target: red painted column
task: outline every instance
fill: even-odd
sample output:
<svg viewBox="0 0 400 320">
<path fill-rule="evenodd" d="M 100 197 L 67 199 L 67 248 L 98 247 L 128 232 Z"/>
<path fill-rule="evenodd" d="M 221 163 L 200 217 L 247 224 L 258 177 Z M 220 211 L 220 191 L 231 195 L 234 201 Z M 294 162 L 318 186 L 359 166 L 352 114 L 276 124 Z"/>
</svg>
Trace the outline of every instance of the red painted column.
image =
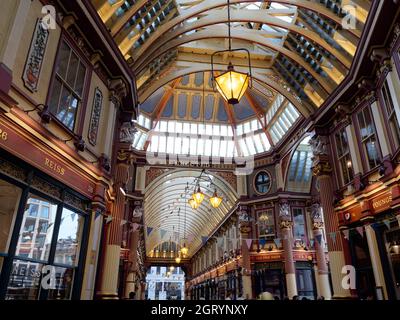
<svg viewBox="0 0 400 320">
<path fill-rule="evenodd" d="M 114 195 L 115 199 L 111 207 L 111 211 L 109 216 L 109 220 L 107 239 L 107 244 L 105 248 L 102 270 L 102 275 L 101 279 L 100 290 L 97 295 L 102 299 L 118 299 L 118 278 L 119 270 L 122 235 L 122 231 L 121 220 L 123 220 L 126 206 L 126 199 L 124 194 L 121 189 L 125 187 L 125 185 L 129 178 L 129 154 L 121 151 L 118 156 L 118 162 L 116 168 L 114 190 Z"/>
<path fill-rule="evenodd" d="M 317 280 L 319 290 L 318 295 L 323 297 L 328 300 L 330 300 L 332 295 L 330 286 L 329 277 L 329 271 L 326 259 L 325 250 L 325 241 L 323 235 L 323 231 L 324 225 L 321 213 L 319 204 L 314 204 L 312 207 L 313 233 L 314 236 L 315 246 L 317 265 L 318 270 L 316 276 L 316 282 Z"/>
<path fill-rule="evenodd" d="M 296 277 L 296 269 L 293 254 L 293 244 L 292 227 L 293 223 L 291 219 L 290 207 L 288 202 L 284 201 L 279 204 L 279 225 L 281 229 L 283 249 L 284 251 L 284 258 L 285 274 L 287 291 L 287 295 L 290 299 L 298 295 Z"/>
<path fill-rule="evenodd" d="M 252 299 L 253 295 L 251 273 L 251 264 L 249 248 L 247 244 L 247 239 L 251 239 L 251 231 L 252 231 L 250 219 L 250 215 L 247 207 L 242 206 L 238 213 L 239 227 L 240 232 L 242 240 L 241 241 L 242 264 L 243 272 L 242 278 L 243 288 L 243 296 L 247 299 Z"/>
<path fill-rule="evenodd" d="M 342 244 L 339 231 L 339 221 L 334 209 L 334 186 L 332 176 L 332 168 L 330 163 L 330 159 L 328 155 L 328 138 L 323 136 L 318 136 L 310 140 L 314 155 L 313 174 L 316 178 L 319 184 L 320 196 L 320 200 L 323 211 L 323 214 L 326 232 L 328 236 L 327 239 L 328 251 L 333 290 L 334 293 L 333 298 L 343 298 L 351 296 L 350 291 L 342 287 L 342 277 L 343 279 L 342 269 L 346 264 L 344 256 Z M 334 232 L 337 236 L 335 241 L 328 235 Z"/>
</svg>

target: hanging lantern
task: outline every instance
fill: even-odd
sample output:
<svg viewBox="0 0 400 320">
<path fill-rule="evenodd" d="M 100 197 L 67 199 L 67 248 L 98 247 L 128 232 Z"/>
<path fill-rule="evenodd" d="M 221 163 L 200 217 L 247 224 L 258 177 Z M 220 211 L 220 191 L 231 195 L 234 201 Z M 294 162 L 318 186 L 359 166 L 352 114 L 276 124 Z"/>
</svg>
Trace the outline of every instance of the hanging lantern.
<svg viewBox="0 0 400 320">
<path fill-rule="evenodd" d="M 182 248 L 181 247 L 181 252 L 184 257 L 187 256 L 188 252 L 188 249 L 185 244 L 184 244 Z"/>
<path fill-rule="evenodd" d="M 224 99 L 231 105 L 238 104 L 240 100 L 243 96 L 247 89 L 252 87 L 251 73 L 251 62 L 250 53 L 248 49 L 244 48 L 232 49 L 231 24 L 230 13 L 230 0 L 227 1 L 228 25 L 228 49 L 219 51 L 213 53 L 211 57 L 211 62 L 213 82 L 213 88 L 214 86 L 214 82 L 217 89 Z M 249 73 L 244 73 L 233 70 L 235 69 L 233 65 L 230 61 L 226 72 L 216 76 L 214 73 L 214 57 L 217 55 L 228 54 L 231 56 L 238 51 L 242 51 L 246 53 L 248 60 L 248 67 Z"/>
<path fill-rule="evenodd" d="M 188 201 L 189 203 L 192 208 L 192 209 L 196 209 L 201 205 L 199 204 L 192 198 Z"/>
<path fill-rule="evenodd" d="M 211 205 L 215 208 L 218 208 L 220 205 L 223 199 L 221 198 L 223 197 L 219 197 L 216 190 L 215 191 L 213 195 L 210 199 L 210 201 Z"/>
<path fill-rule="evenodd" d="M 177 256 L 175 259 L 175 261 L 178 265 L 181 261 L 181 260 L 180 256 Z"/>
<path fill-rule="evenodd" d="M 248 74 L 235 71 L 232 63 L 229 63 L 227 72 L 224 73 L 214 78 L 216 85 L 217 89 L 225 100 L 231 105 L 238 104 L 240 100 L 243 96 L 249 86 L 249 76 Z"/>
<path fill-rule="evenodd" d="M 202 193 L 199 185 L 197 191 L 197 192 L 192 195 L 193 199 L 197 202 L 196 203 L 200 205 L 201 204 L 203 200 L 205 195 L 204 195 L 203 191 Z"/>
</svg>

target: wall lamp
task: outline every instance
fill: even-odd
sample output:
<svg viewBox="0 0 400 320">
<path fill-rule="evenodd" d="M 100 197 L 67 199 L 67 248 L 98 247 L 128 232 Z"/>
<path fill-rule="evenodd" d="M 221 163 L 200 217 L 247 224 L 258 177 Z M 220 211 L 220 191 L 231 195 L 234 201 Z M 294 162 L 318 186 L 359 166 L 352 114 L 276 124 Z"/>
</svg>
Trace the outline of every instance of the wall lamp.
<svg viewBox="0 0 400 320">
<path fill-rule="evenodd" d="M 78 151 L 83 152 L 85 151 L 86 147 L 85 141 L 83 140 L 82 136 L 74 135 L 69 139 L 65 140 L 61 140 L 65 143 L 69 142 L 70 141 L 74 141 L 74 145 Z M 95 163 L 98 161 L 94 162 Z"/>
<path fill-rule="evenodd" d="M 51 114 L 48 106 L 43 104 L 37 104 L 34 109 L 23 111 L 28 114 L 33 111 L 41 109 L 38 113 L 40 117 L 42 122 L 47 124 L 50 123 L 52 116 Z"/>
</svg>

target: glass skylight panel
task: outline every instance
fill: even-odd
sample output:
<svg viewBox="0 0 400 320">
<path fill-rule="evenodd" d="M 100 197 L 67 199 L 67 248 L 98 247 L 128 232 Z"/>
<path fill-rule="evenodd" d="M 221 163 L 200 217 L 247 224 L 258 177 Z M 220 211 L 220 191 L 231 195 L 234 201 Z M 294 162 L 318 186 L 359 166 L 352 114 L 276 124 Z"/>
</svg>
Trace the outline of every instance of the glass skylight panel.
<svg viewBox="0 0 400 320">
<path fill-rule="evenodd" d="M 204 153 L 204 140 L 202 139 L 198 139 L 197 147 L 197 151 L 196 154 L 199 155 L 203 155 Z"/>
<path fill-rule="evenodd" d="M 237 125 L 236 132 L 237 135 L 242 135 L 243 133 L 243 126 L 244 125 L 241 124 Z"/>
<path fill-rule="evenodd" d="M 175 121 L 168 121 L 168 132 L 173 133 L 175 132 Z"/>
<path fill-rule="evenodd" d="M 251 132 L 250 122 L 247 122 L 243 124 L 243 130 L 245 134 Z"/>
<path fill-rule="evenodd" d="M 208 138 L 205 142 L 204 155 L 209 156 L 213 155 L 212 154 L 212 141 L 209 139 Z"/>
<path fill-rule="evenodd" d="M 252 137 L 250 136 L 251 137 L 246 137 L 245 140 L 247 147 L 249 151 L 250 155 L 253 155 L 257 153 L 255 149 Z"/>
<path fill-rule="evenodd" d="M 260 137 L 265 149 L 265 151 L 266 151 L 270 150 L 271 146 L 269 141 L 265 134 L 260 134 Z"/>
<path fill-rule="evenodd" d="M 226 157 L 227 153 L 227 141 L 225 140 L 221 140 L 220 145 L 220 152 L 219 156 L 222 157 Z"/>
<path fill-rule="evenodd" d="M 261 141 L 260 134 L 258 134 L 254 136 L 254 142 L 257 153 L 260 153 L 266 151 L 262 142 Z"/>
<path fill-rule="evenodd" d="M 197 132 L 198 127 L 196 123 L 192 123 L 191 126 L 191 134 L 195 134 L 196 136 Z"/>
<path fill-rule="evenodd" d="M 190 134 L 190 123 L 183 123 L 183 128 L 182 132 L 186 134 Z"/>
<path fill-rule="evenodd" d="M 160 121 L 159 131 L 162 132 L 167 132 L 168 127 L 168 123 L 165 121 Z"/>
<path fill-rule="evenodd" d="M 190 138 L 190 155 L 196 155 L 197 153 L 197 142 L 198 140 L 199 139 L 191 137 L 193 138 Z"/>
<path fill-rule="evenodd" d="M 235 145 L 233 140 L 228 140 L 227 143 L 227 155 L 230 156 L 233 154 L 234 154 L 235 149 Z"/>
<path fill-rule="evenodd" d="M 181 122 L 176 122 L 176 132 L 178 133 L 182 133 L 183 127 Z"/>
<path fill-rule="evenodd" d="M 199 124 L 198 127 L 198 134 L 200 135 L 204 135 L 205 133 L 205 125 L 203 124 Z"/>
<path fill-rule="evenodd" d="M 176 137 L 175 140 L 175 153 L 177 154 L 181 154 L 182 140 L 182 138 L 180 137 Z"/>
<path fill-rule="evenodd" d="M 183 138 L 182 139 L 182 148 L 181 153 L 187 155 L 185 154 L 189 154 L 190 139 L 186 137 L 185 137 Z"/>
<path fill-rule="evenodd" d="M 212 134 L 215 136 L 220 136 L 220 126 L 218 125 L 213 125 L 213 129 Z"/>
<path fill-rule="evenodd" d="M 151 138 L 150 149 L 151 152 L 157 152 L 158 150 L 159 137 L 157 135 L 153 135 Z"/>
<path fill-rule="evenodd" d="M 174 138 L 173 136 L 169 136 L 168 138 L 167 136 L 167 145 L 166 152 L 172 154 L 174 153 Z"/>
<path fill-rule="evenodd" d="M 146 142 L 147 138 L 147 134 L 143 133 L 142 134 L 138 142 L 138 143 L 135 148 L 139 150 L 143 150 L 145 142 Z"/>
<path fill-rule="evenodd" d="M 220 135 L 224 137 L 228 136 L 228 127 L 225 125 L 221 125 L 220 130 Z"/>
<path fill-rule="evenodd" d="M 248 156 L 250 155 L 245 142 L 244 139 L 240 139 L 239 141 L 239 145 L 243 153 L 243 156 Z"/>
<path fill-rule="evenodd" d="M 215 137 L 212 141 L 212 156 L 219 156 L 220 150 L 220 140 L 216 138 Z"/>
<path fill-rule="evenodd" d="M 164 136 L 160 136 L 159 139 L 159 152 L 164 153 L 166 152 L 166 137 Z"/>
</svg>

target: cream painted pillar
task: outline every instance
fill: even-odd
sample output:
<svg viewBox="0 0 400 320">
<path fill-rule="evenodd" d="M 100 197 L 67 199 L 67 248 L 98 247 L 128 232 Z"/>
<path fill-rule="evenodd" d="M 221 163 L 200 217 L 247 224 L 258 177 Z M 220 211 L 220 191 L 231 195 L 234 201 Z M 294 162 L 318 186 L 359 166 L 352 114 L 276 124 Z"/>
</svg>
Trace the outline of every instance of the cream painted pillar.
<svg viewBox="0 0 400 320">
<path fill-rule="evenodd" d="M 371 225 L 365 225 L 365 229 L 368 245 L 370 256 L 372 266 L 375 280 L 376 287 L 382 287 L 385 297 L 378 297 L 378 300 L 387 300 L 388 296 L 383 270 L 382 268 L 378 245 L 375 232 Z"/>
<path fill-rule="evenodd" d="M 384 121 L 382 112 L 378 105 L 378 101 L 374 101 L 371 105 L 372 116 L 374 121 L 381 150 L 383 158 L 384 158 L 390 154 L 390 148 L 388 144 L 389 140 L 384 129 L 386 125 Z"/>
<path fill-rule="evenodd" d="M 15 0 L 11 2 L 17 3 L 14 11 L 15 15 L 12 20 L 13 20 L 11 27 L 9 30 L 9 34 L 7 36 L 7 30 L 2 30 L 2 32 L 6 33 L 6 38 L 4 42 L 5 46 L 5 49 L 0 48 L 0 53 L 2 53 L 0 57 L 0 63 L 3 63 L 11 72 L 14 68 L 15 60 L 18 55 L 18 51 L 25 25 L 28 16 L 32 1 L 28 0 L 21 0 L 17 1 Z"/>
<path fill-rule="evenodd" d="M 94 295 L 94 290 L 96 275 L 97 266 L 97 262 L 99 257 L 99 249 L 101 237 L 101 233 L 103 225 L 103 216 L 98 213 L 96 217 L 96 211 L 101 209 L 96 209 L 98 210 L 93 210 L 92 215 L 90 236 L 85 269 L 83 283 L 81 298 L 83 300 L 92 300 Z"/>
<path fill-rule="evenodd" d="M 116 115 L 118 107 L 118 105 L 115 100 L 111 98 L 109 102 L 109 105 L 108 112 L 106 116 L 107 121 L 106 122 L 106 130 L 104 130 L 105 134 L 105 136 L 103 148 L 103 153 L 109 158 L 111 158 L 112 149 L 114 140 L 114 134 L 116 123 Z"/>
</svg>

